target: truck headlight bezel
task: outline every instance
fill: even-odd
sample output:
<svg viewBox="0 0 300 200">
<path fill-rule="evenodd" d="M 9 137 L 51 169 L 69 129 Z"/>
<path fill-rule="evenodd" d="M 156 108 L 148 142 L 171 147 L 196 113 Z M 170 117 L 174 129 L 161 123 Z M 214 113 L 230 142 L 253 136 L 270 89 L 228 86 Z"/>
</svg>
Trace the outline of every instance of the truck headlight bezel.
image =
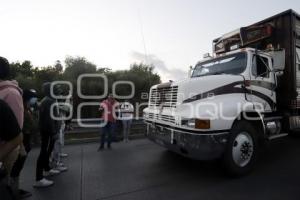
<svg viewBox="0 0 300 200">
<path fill-rule="evenodd" d="M 189 119 L 186 119 L 182 120 L 181 126 L 185 126 L 189 128 L 200 129 L 210 129 L 211 125 L 210 120 L 208 119 L 202 119 L 193 118 Z"/>
</svg>

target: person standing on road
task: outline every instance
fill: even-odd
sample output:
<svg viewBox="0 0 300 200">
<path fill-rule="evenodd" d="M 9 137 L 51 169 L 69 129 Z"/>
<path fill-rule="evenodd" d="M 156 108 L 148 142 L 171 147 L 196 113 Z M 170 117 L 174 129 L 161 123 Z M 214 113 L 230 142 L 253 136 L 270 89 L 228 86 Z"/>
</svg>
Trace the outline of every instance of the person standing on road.
<svg viewBox="0 0 300 200">
<path fill-rule="evenodd" d="M 71 124 L 72 120 L 72 115 L 73 111 L 72 110 L 73 106 L 72 99 L 72 94 L 69 94 L 69 95 L 65 102 L 67 104 L 63 106 L 62 109 L 64 112 L 65 117 L 69 118 L 70 116 L 70 119 L 65 120 L 64 123 L 64 127 L 62 127 L 63 132 L 60 133 L 62 133 L 60 138 L 61 140 L 62 147 L 65 147 L 64 146 L 65 142 L 65 131 L 70 130 L 72 130 Z M 63 148 L 62 149 L 60 154 L 61 158 L 65 158 L 68 157 L 68 154 L 63 152 Z"/>
<path fill-rule="evenodd" d="M 5 148 L 1 147 L 4 152 L 0 152 L 2 158 L 0 158 L 6 170 L 8 175 L 5 180 L 12 190 L 15 197 L 17 198 L 18 194 L 17 189 L 10 178 L 9 174 L 10 174 L 13 166 L 19 154 L 26 155 L 24 147 L 22 143 L 23 135 L 21 131 L 23 127 L 23 122 L 24 118 L 23 114 L 24 110 L 22 98 L 22 91 L 19 87 L 17 82 L 9 80 L 10 72 L 10 64 L 6 58 L 0 57 L 0 98 L 3 104 L 7 105 L 13 113 L 14 117 L 18 123 L 16 126 L 20 129 L 19 134 L 20 134 L 19 139 L 21 138 L 21 142 L 12 150 L 7 151 L 7 147 L 11 147 L 11 145 L 4 144 Z M 6 123 L 10 124 L 10 121 L 5 121 L 8 119 L 2 119 L 1 123 L 7 122 L 1 126 L 6 126 Z M 2 133 L 1 129 L 1 134 L 14 134 L 9 132 Z M 2 157 L 5 153 L 9 153 L 9 154 Z M 0 110 L 1 113 L 6 110 Z M 3 145 L 1 141 L 0 142 L 0 146 Z M 14 127 L 10 127 L 13 129 Z"/>
<path fill-rule="evenodd" d="M 24 115 L 24 110 L 22 96 L 22 91 L 19 87 L 17 82 L 15 81 L 10 81 L 9 78 L 10 72 L 10 68 L 8 60 L 6 58 L 0 57 L 0 99 L 4 101 L 10 108 L 13 112 L 18 122 L 19 127 L 22 131 L 23 125 Z M 26 154 L 26 153 L 23 147 L 22 142 L 20 146 L 19 146 L 7 156 L 6 155 L 6 159 L 5 164 L 9 175 L 10 173 L 13 165 L 17 158 L 19 154 L 19 153 Z M 10 133 L 5 133 L 8 134 Z"/>
<path fill-rule="evenodd" d="M 59 129 L 57 134 L 58 136 L 56 139 L 54 146 L 54 149 L 52 155 L 52 162 L 54 169 L 55 169 L 61 172 L 67 171 L 69 169 L 63 164 L 61 153 L 62 155 L 62 149 L 64 144 L 64 140 L 65 122 L 64 120 L 66 116 L 66 106 L 59 106 L 58 110 L 59 114 L 59 115 L 62 119 L 59 122 Z"/>
<path fill-rule="evenodd" d="M 128 142 L 129 140 L 130 131 L 133 117 L 134 109 L 133 105 L 128 101 L 127 100 L 120 104 L 120 114 L 119 118 L 122 122 L 123 128 L 123 138 L 124 142 Z"/>
<path fill-rule="evenodd" d="M 11 181 L 14 186 L 17 190 L 18 195 L 20 199 L 26 198 L 33 195 L 29 192 L 21 189 L 19 189 L 19 177 L 22 170 L 27 157 L 31 149 L 31 135 L 35 132 L 37 131 L 36 122 L 34 121 L 33 114 L 31 108 L 35 106 L 36 106 L 37 102 L 36 93 L 34 90 L 24 90 L 23 92 L 24 114 L 24 123 L 22 133 L 23 131 L 23 145 L 25 149 L 26 153 L 26 155 L 19 154 L 19 155 L 16 161 L 13 166 L 10 176 L 11 176 Z"/>
<path fill-rule="evenodd" d="M 116 113 L 118 106 L 119 103 L 115 100 L 112 94 L 109 94 L 107 98 L 108 99 L 106 99 L 100 103 L 100 107 L 99 109 L 102 113 L 102 118 L 104 122 L 105 125 L 102 127 L 101 134 L 100 145 L 98 149 L 98 151 L 104 149 L 105 141 L 107 141 L 107 146 L 109 150 L 111 148 L 112 136 L 114 132 L 115 128 L 116 120 Z"/>
<path fill-rule="evenodd" d="M 57 110 L 55 106 L 56 101 L 51 95 L 50 89 L 52 83 L 48 82 L 43 84 L 43 91 L 45 95 L 41 103 L 39 110 L 39 124 L 41 139 L 41 147 L 39 156 L 37 161 L 36 172 L 36 182 L 33 186 L 38 188 L 42 187 L 46 187 L 50 186 L 54 184 L 54 182 L 43 177 L 45 172 L 46 177 L 47 176 L 55 175 L 60 173 L 60 171 L 50 168 L 49 163 L 49 159 L 54 147 L 54 144 L 57 138 L 58 128 L 58 123 L 53 118 L 51 114 L 51 107 L 53 110 L 52 115 L 58 116 Z"/>
</svg>

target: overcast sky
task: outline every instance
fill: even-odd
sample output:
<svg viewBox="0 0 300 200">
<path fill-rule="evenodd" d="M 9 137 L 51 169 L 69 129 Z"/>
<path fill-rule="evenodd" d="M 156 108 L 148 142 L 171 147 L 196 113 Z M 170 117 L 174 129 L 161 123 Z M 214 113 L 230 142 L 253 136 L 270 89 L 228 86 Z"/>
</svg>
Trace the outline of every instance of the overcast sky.
<svg viewBox="0 0 300 200">
<path fill-rule="evenodd" d="M 265 18 L 291 8 L 300 13 L 300 1 L 292 0 L 279 1 L 261 0 L 242 1 L 238 0 L 212 0 L 208 1 L 194 0 L 58 0 L 0 0 L 0 21 L 1 29 L 0 34 L 1 38 L 0 55 L 8 58 L 10 62 L 29 60 L 36 66 L 42 66 L 53 65 L 57 59 L 63 61 L 66 56 L 83 56 L 100 67 L 108 67 L 114 70 L 129 68 L 130 64 L 134 62 L 147 62 L 156 65 L 156 69 L 164 80 L 185 78 L 188 66 L 193 65 L 202 58 L 203 54 L 212 50 L 212 40 L 225 33 Z"/>
</svg>

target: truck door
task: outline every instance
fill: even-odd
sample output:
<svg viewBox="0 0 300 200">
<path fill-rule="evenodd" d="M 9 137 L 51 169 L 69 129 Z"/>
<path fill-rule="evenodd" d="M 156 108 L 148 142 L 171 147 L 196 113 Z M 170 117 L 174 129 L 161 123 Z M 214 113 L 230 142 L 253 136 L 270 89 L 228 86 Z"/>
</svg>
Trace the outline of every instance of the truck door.
<svg viewBox="0 0 300 200">
<path fill-rule="evenodd" d="M 264 55 L 258 54 L 254 54 L 253 57 L 252 61 L 251 78 L 250 83 L 251 87 L 251 91 L 250 91 L 252 99 L 253 104 L 259 109 L 264 108 L 262 109 L 266 112 L 273 111 L 275 108 L 276 97 L 275 88 L 275 77 L 274 73 L 271 72 L 272 61 L 270 57 Z"/>
</svg>

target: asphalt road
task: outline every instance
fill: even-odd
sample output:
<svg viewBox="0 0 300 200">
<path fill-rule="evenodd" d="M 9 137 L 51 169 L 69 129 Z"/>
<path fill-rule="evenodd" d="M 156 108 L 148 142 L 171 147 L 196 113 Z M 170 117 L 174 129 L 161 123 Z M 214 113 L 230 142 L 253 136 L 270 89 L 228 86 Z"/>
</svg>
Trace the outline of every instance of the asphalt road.
<svg viewBox="0 0 300 200">
<path fill-rule="evenodd" d="M 144 139 L 132 141 L 128 144 L 118 143 L 113 145 L 113 150 L 106 150 L 102 152 L 97 152 L 97 144 L 70 145 L 65 147 L 65 152 L 69 153 L 69 157 L 64 162 L 70 167 L 67 172 L 51 178 L 55 181 L 54 187 L 43 189 L 35 189 L 31 186 L 34 182 L 35 167 L 38 150 L 32 150 L 22 175 L 21 187 L 31 191 L 34 195 L 28 200 L 96 200 L 100 199 L 117 200 L 157 200 L 161 199 L 184 200 L 192 199 L 215 200 L 241 200 L 278 200 L 300 200 L 300 139 L 286 138 L 278 140 L 265 148 L 254 172 L 247 176 L 236 179 L 227 177 L 223 172 L 218 162 L 201 162 L 187 159 L 172 153 Z"/>
</svg>

